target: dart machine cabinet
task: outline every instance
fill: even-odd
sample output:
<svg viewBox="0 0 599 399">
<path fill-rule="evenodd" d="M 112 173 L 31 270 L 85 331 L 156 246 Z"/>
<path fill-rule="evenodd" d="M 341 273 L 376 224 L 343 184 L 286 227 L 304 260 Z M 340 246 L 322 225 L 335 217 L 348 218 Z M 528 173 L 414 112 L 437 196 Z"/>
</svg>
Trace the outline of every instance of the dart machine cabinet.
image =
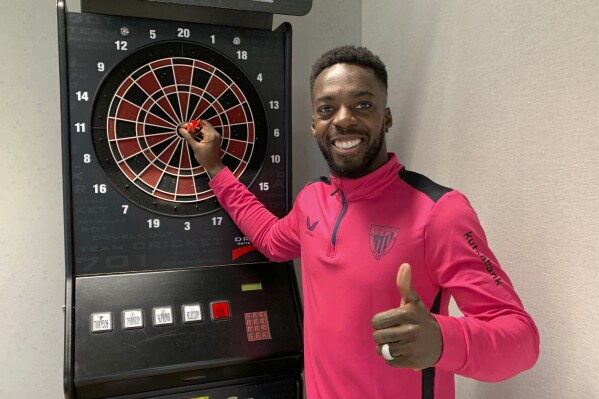
<svg viewBox="0 0 599 399">
<path fill-rule="evenodd" d="M 291 28 L 287 22 L 272 30 L 273 14 L 305 15 L 311 8 L 312 0 L 279 1 L 275 0 L 82 0 L 80 12 L 68 12 L 64 0 L 58 0 L 66 257 L 65 342 L 65 398 L 156 398 L 189 399 L 302 398 L 302 304 L 292 263 L 272 263 L 257 251 L 220 206 L 208 184 L 210 178 L 178 131 L 179 125 L 192 120 L 208 120 L 222 136 L 222 161 L 275 216 L 285 216 L 290 206 L 291 150 L 290 146 Z"/>
</svg>

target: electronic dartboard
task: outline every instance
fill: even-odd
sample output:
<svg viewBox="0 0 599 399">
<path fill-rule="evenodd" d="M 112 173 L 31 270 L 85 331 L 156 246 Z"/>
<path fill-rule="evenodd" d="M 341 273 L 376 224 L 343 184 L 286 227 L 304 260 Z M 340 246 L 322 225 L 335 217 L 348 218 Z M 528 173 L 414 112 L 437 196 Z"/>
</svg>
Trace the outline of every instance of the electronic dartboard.
<svg viewBox="0 0 599 399">
<path fill-rule="evenodd" d="M 265 110 L 258 94 L 248 77 L 230 60 L 206 46 L 181 42 L 167 42 L 143 48 L 131 55 L 109 74 L 98 92 L 92 115 L 92 133 L 94 149 L 101 168 L 110 182 L 127 198 L 138 205 L 157 213 L 176 216 L 191 216 L 209 213 L 219 207 L 208 185 L 209 178 L 202 166 L 197 163 L 190 148 L 177 131 L 179 126 L 191 120 L 206 119 L 220 132 L 223 140 L 223 162 L 238 178 L 249 186 L 257 176 L 266 154 L 269 141 Z M 270 154 L 272 164 L 280 163 L 282 152 Z M 280 100 L 271 100 L 270 109 L 280 109 Z M 258 185 L 264 189 L 274 182 L 265 181 Z M 240 57 L 247 57 L 247 50 L 238 50 Z M 257 81 L 263 80 L 263 72 L 257 71 Z M 181 36 L 189 32 L 181 27 Z M 272 142 L 273 152 L 277 144 Z"/>
<path fill-rule="evenodd" d="M 58 1 L 62 104 L 66 250 L 65 363 L 65 394 L 67 398 L 209 398 L 250 397 L 288 398 L 301 396 L 302 347 L 300 302 L 292 263 L 273 264 L 257 251 L 221 207 L 210 188 L 207 173 L 177 129 L 184 123 L 206 120 L 222 135 L 222 162 L 278 217 L 288 212 L 290 191 L 290 78 L 291 31 L 289 23 L 272 30 L 106 14 L 67 12 L 62 0 Z"/>
</svg>

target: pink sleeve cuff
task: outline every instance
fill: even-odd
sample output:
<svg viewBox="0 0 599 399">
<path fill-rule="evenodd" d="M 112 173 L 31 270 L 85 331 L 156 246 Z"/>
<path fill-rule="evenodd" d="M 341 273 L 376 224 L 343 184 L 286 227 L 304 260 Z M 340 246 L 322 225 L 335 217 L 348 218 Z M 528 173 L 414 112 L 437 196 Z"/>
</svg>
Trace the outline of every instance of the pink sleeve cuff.
<svg viewBox="0 0 599 399">
<path fill-rule="evenodd" d="M 462 327 L 458 319 L 454 317 L 433 314 L 437 321 L 441 329 L 443 344 L 442 354 L 434 367 L 450 372 L 455 373 L 463 367 L 466 361 L 467 355 L 467 347 L 465 338 Z"/>
</svg>

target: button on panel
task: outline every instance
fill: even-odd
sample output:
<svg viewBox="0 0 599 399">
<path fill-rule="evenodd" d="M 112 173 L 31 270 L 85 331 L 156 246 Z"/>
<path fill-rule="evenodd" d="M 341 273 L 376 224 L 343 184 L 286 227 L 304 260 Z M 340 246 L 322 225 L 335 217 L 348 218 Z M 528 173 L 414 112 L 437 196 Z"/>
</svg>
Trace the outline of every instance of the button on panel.
<svg viewBox="0 0 599 399">
<path fill-rule="evenodd" d="M 166 326 L 173 325 L 174 321 L 173 308 L 171 307 L 155 307 L 152 312 L 153 317 L 152 318 L 154 326 Z"/>
<path fill-rule="evenodd" d="M 96 313 L 91 314 L 90 321 L 91 324 L 90 329 L 92 333 L 109 332 L 113 330 L 113 326 L 112 313 L 110 312 L 102 312 Z"/>
<path fill-rule="evenodd" d="M 144 324 L 143 315 L 143 310 L 139 309 L 133 310 L 126 310 L 122 312 L 121 320 L 122 326 L 124 330 L 143 328 Z"/>
<path fill-rule="evenodd" d="M 185 323 L 193 323 L 202 321 L 202 315 L 201 308 L 200 304 L 191 304 L 187 305 L 183 305 L 182 309 L 183 321 Z"/>
<path fill-rule="evenodd" d="M 228 301 L 215 301 L 210 304 L 211 310 L 211 316 L 212 320 L 225 320 L 231 318 L 230 305 Z"/>
</svg>

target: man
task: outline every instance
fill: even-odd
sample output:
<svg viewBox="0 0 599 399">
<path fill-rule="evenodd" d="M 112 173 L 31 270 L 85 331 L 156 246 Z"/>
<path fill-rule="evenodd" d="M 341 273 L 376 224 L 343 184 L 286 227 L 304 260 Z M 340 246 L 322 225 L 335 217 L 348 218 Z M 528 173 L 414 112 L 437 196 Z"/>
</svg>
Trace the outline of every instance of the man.
<svg viewBox="0 0 599 399">
<path fill-rule="evenodd" d="M 183 126 L 181 132 L 211 177 L 211 186 L 223 206 L 256 247 L 272 260 L 281 261 L 301 257 L 304 307 L 305 380 L 308 399 L 351 398 L 454 398 L 454 373 L 484 381 L 500 381 L 532 367 L 538 356 L 539 336 L 534 322 L 524 309 L 507 276 L 490 250 L 476 215 L 463 194 L 436 184 L 425 177 L 406 170 L 386 148 L 385 135 L 392 124 L 392 116 L 387 104 L 387 72 L 381 60 L 365 48 L 345 46 L 326 52 L 314 65 L 311 80 L 313 111 L 312 132 L 331 169 L 330 178 L 309 184 L 300 192 L 290 213 L 281 220 L 269 213 L 220 161 L 220 136 L 210 125 L 203 121 L 202 140 L 197 143 Z M 454 297 L 465 317 L 448 317 L 449 296 Z"/>
</svg>

